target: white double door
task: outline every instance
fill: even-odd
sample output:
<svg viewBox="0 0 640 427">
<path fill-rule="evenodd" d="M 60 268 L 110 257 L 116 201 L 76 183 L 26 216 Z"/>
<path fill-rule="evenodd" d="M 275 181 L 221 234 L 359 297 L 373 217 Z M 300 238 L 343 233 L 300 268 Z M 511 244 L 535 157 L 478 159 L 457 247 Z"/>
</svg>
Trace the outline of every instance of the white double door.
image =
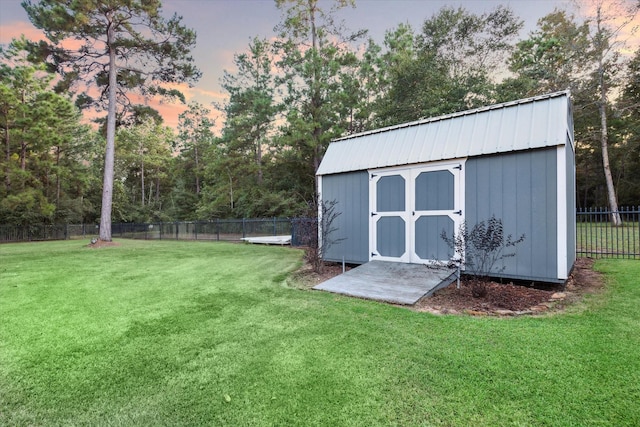
<svg viewBox="0 0 640 427">
<path fill-rule="evenodd" d="M 443 232 L 450 237 L 457 232 L 464 219 L 464 160 L 439 164 L 399 169 L 374 170 L 369 172 L 370 184 L 369 190 L 370 198 L 370 260 L 380 260 L 413 263 L 430 263 L 436 261 L 445 261 L 451 259 L 452 251 L 442 237 Z"/>
</svg>

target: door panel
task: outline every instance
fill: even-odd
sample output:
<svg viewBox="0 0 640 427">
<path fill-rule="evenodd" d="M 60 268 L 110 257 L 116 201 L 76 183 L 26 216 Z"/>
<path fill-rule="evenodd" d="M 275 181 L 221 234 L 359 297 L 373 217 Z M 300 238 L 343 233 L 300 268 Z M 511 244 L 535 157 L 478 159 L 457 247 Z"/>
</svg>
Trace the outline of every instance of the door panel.
<svg viewBox="0 0 640 427">
<path fill-rule="evenodd" d="M 401 212 L 406 210 L 406 196 L 405 192 L 406 180 L 402 175 L 394 174 L 395 175 L 381 176 L 377 182 L 376 187 L 376 194 L 378 195 L 376 203 L 376 212 Z"/>
<path fill-rule="evenodd" d="M 440 170 L 438 171 L 432 171 L 420 172 L 415 180 L 415 210 L 419 211 L 438 210 L 454 210 L 454 192 L 455 176 L 450 170 Z"/>
<path fill-rule="evenodd" d="M 370 207 L 371 211 L 370 228 L 370 259 L 420 263 L 428 263 L 436 261 L 445 261 L 451 258 L 451 251 L 441 237 L 443 232 L 450 236 L 458 230 L 463 221 L 464 193 L 462 172 L 464 160 L 459 162 L 429 166 L 422 166 L 406 169 L 375 171 L 370 174 Z"/>
<path fill-rule="evenodd" d="M 411 219 L 409 213 L 408 194 L 406 190 L 410 183 L 411 176 L 409 170 L 397 170 L 389 172 L 382 172 L 371 175 L 370 194 L 371 221 L 370 226 L 371 233 L 370 240 L 370 259 L 390 261 L 410 262 L 410 255 L 409 236 L 411 224 Z"/>
<path fill-rule="evenodd" d="M 376 224 L 377 229 L 376 246 L 378 251 L 381 256 L 386 257 L 401 258 L 407 252 L 406 237 L 406 229 L 407 225 L 404 219 L 398 216 L 384 216 L 379 218 Z"/>
<path fill-rule="evenodd" d="M 411 262 L 420 262 L 447 261 L 453 256 L 453 252 L 441 237 L 443 232 L 450 238 L 457 232 L 462 220 L 460 177 L 463 165 L 455 164 L 453 165 L 426 167 L 414 170 L 414 198 L 415 202 L 412 213 L 414 242 L 411 255 Z"/>
<path fill-rule="evenodd" d="M 455 227 L 454 221 L 447 215 L 424 215 L 418 217 L 415 221 L 415 253 L 418 260 L 428 261 L 437 260 L 443 261 L 452 258 L 452 251 L 441 237 L 443 231 L 447 236 L 451 237 L 454 231 Z"/>
</svg>

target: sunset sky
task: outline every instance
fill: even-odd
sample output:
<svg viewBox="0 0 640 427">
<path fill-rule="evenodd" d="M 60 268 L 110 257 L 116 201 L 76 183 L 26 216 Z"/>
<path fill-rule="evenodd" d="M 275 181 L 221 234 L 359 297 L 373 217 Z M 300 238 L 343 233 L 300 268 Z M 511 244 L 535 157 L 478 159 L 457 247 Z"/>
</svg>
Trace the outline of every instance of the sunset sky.
<svg viewBox="0 0 640 427">
<path fill-rule="evenodd" d="M 194 88 L 188 88 L 185 92 L 187 99 L 199 102 L 212 109 L 212 102 L 221 102 L 225 97 L 219 83 L 224 70 L 233 71 L 233 55 L 244 51 L 253 36 L 269 38 L 274 36 L 273 28 L 280 22 L 280 13 L 272 0 L 164 0 L 164 15 L 168 17 L 176 13 L 183 16 L 183 23 L 197 32 L 197 46 L 193 53 L 197 65 L 204 75 Z M 572 8 L 571 0 L 505 0 L 501 1 L 487 0 L 448 1 L 432 0 L 357 0 L 355 9 L 342 9 L 339 15 L 344 21 L 349 30 L 369 29 L 369 34 L 377 43 L 382 44 L 384 33 L 402 23 L 409 23 L 418 33 L 424 20 L 430 17 L 445 5 L 456 7 L 460 6 L 475 13 L 491 12 L 499 4 L 508 5 L 525 23 L 521 38 L 534 29 L 537 20 L 557 8 Z M 32 26 L 19 0 L 0 0 L 0 43 L 5 44 L 22 34 L 33 40 L 44 38 L 40 32 Z M 177 116 L 186 107 L 178 104 L 159 104 L 154 101 L 150 105 L 159 110 L 165 119 L 167 125 L 173 126 L 177 125 Z"/>
</svg>

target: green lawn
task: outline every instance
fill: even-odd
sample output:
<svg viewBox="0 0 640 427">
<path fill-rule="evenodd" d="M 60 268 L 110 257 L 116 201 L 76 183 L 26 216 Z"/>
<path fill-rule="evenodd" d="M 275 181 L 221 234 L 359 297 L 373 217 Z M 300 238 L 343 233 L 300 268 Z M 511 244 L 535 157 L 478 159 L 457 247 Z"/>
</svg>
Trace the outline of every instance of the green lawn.
<svg viewBox="0 0 640 427">
<path fill-rule="evenodd" d="M 600 222 L 584 223 L 578 222 L 576 229 L 577 249 L 579 254 L 584 254 L 595 257 L 607 257 L 607 255 L 615 255 L 628 258 L 637 258 L 640 253 L 640 227 L 638 222 L 628 222 L 618 227 L 613 227 L 609 222 Z"/>
<path fill-rule="evenodd" d="M 87 249 L 79 241 L 0 245 L 0 425 L 123 425 L 130 426 L 229 425 L 352 425 L 537 426 L 640 425 L 640 262 L 625 260 L 599 261 L 597 267 L 607 274 L 610 283 L 605 294 L 589 298 L 583 308 L 552 317 L 502 319 L 431 315 L 373 302 L 287 287 L 285 277 L 300 264 L 301 252 L 285 248 L 208 242 L 124 241 L 117 248 Z"/>
</svg>

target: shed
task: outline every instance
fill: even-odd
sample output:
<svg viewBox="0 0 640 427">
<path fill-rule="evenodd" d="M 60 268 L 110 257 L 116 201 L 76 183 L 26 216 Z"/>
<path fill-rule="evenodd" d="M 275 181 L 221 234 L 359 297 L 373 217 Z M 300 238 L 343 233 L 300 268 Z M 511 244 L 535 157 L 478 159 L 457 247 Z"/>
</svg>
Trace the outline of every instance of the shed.
<svg viewBox="0 0 640 427">
<path fill-rule="evenodd" d="M 348 136 L 331 142 L 317 172 L 320 201 L 335 202 L 335 209 L 339 214 L 331 224 L 333 231 L 329 238 L 341 241 L 327 248 L 323 256 L 325 260 L 361 264 L 374 260 L 422 264 L 450 259 L 451 251 L 441 237 L 442 230 L 451 236 L 465 220 L 468 227 L 494 216 L 503 222 L 505 235 L 526 236 L 515 249 L 516 255 L 502 260 L 504 268 L 497 276 L 512 279 L 562 283 L 568 278 L 575 260 L 575 158 L 572 107 L 569 91 L 563 91 L 384 128 Z"/>
</svg>

